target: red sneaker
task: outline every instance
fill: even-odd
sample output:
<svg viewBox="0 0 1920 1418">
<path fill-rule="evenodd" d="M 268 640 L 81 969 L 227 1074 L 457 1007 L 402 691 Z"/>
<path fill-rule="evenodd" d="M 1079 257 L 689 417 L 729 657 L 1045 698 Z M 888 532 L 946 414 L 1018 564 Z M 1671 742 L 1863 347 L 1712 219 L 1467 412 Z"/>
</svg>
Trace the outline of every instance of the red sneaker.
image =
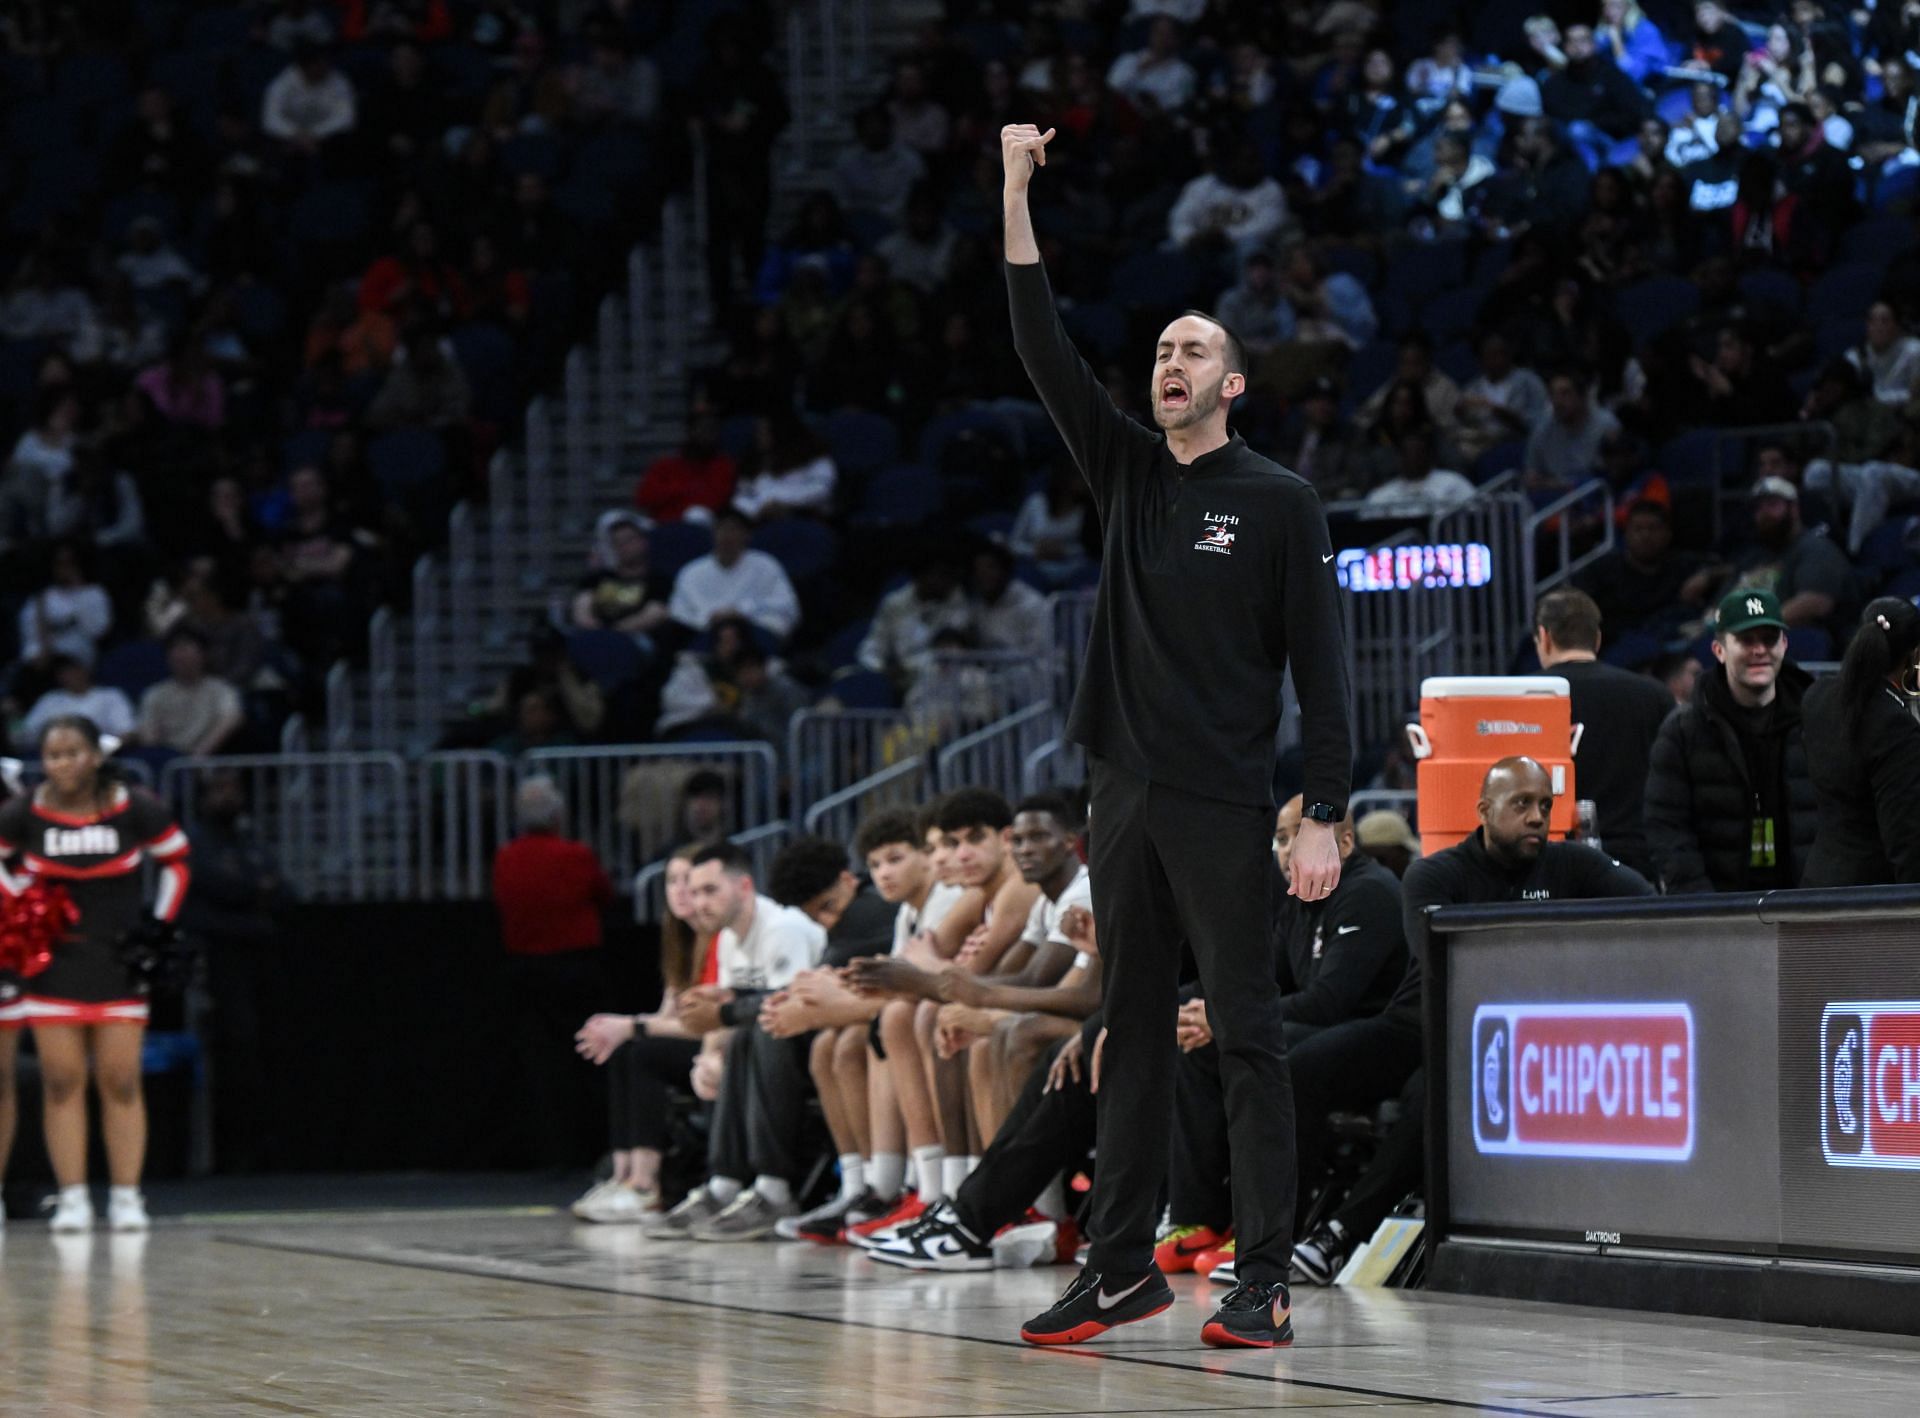
<svg viewBox="0 0 1920 1418">
<path fill-rule="evenodd" d="M 1075 1221 L 1069 1217 L 1058 1222 L 1054 1261 L 1058 1265 L 1076 1265 L 1083 1239 Z"/>
<path fill-rule="evenodd" d="M 1215 1269 L 1222 1264 L 1233 1261 L 1235 1254 L 1235 1243 L 1230 1234 L 1221 1244 L 1194 1257 L 1192 1268 L 1195 1273 L 1210 1277 Z"/>
<path fill-rule="evenodd" d="M 1221 1246 L 1228 1238 L 1228 1233 L 1220 1232 L 1206 1226 L 1175 1226 L 1159 1238 L 1154 1250 L 1154 1263 L 1163 1274 L 1185 1273 L 1195 1270 L 1196 1258 Z"/>
<path fill-rule="evenodd" d="M 846 1228 L 846 1236 L 849 1243 L 857 1245 L 860 1240 L 918 1219 L 927 1209 L 917 1192 L 907 1192 L 892 1210 L 877 1218 Z"/>
</svg>

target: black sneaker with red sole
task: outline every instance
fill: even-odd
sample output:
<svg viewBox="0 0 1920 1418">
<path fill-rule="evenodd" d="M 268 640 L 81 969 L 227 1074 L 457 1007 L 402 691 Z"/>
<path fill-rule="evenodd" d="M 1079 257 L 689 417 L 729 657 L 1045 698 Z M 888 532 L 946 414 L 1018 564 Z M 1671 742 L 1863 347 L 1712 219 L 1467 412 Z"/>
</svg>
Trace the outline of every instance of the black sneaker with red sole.
<svg viewBox="0 0 1920 1418">
<path fill-rule="evenodd" d="M 1050 1309 L 1024 1324 L 1020 1337 L 1035 1345 L 1067 1345 L 1083 1343 L 1115 1327 L 1144 1320 L 1165 1312 L 1174 1302 L 1174 1293 L 1158 1269 L 1126 1276 L 1105 1275 L 1086 1269 L 1071 1283 Z"/>
<path fill-rule="evenodd" d="M 1290 1295 L 1286 1285 L 1242 1282 L 1228 1293 L 1213 1316 L 1201 1329 L 1202 1342 L 1212 1347 L 1278 1348 L 1291 1346 L 1294 1337 L 1290 1316 Z"/>
</svg>

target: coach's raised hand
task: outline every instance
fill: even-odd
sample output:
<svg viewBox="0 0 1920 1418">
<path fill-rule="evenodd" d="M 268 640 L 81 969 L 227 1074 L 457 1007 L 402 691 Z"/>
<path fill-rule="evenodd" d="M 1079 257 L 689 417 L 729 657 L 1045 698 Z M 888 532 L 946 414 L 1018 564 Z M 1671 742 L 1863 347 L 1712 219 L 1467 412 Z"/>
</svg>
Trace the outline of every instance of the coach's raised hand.
<svg viewBox="0 0 1920 1418">
<path fill-rule="evenodd" d="M 1005 222 L 1005 259 L 1013 265 L 1033 265 L 1039 263 L 1040 255 L 1027 206 L 1026 194 L 1033 168 L 1045 165 L 1047 146 L 1055 136 L 1055 130 L 1050 128 L 1043 133 L 1032 124 L 1012 124 L 1004 126 L 1001 133 L 1005 182 L 1003 202 Z"/>
</svg>

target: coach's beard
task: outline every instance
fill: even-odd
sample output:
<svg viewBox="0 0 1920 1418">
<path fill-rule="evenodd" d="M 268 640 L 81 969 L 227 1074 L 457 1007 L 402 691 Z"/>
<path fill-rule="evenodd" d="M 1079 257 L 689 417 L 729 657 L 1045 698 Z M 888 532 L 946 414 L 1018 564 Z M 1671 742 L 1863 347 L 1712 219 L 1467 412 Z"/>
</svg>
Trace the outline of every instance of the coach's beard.
<svg viewBox="0 0 1920 1418">
<path fill-rule="evenodd" d="M 1165 431 L 1173 431 L 1193 426 L 1206 420 L 1220 407 L 1224 378 L 1209 388 L 1194 388 L 1185 402 L 1169 408 L 1160 391 L 1156 389 L 1154 399 L 1154 410 L 1156 425 Z"/>
</svg>

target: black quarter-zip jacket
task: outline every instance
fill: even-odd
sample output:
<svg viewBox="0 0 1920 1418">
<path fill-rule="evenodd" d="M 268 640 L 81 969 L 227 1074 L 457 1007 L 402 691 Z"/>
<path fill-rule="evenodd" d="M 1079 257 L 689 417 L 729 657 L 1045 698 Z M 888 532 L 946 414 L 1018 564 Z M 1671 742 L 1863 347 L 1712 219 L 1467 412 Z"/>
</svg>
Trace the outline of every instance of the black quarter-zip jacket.
<svg viewBox="0 0 1920 1418">
<path fill-rule="evenodd" d="M 1270 807 L 1283 676 L 1291 659 L 1305 747 L 1304 798 L 1344 810 L 1350 788 L 1352 752 L 1344 629 L 1328 528 L 1317 494 L 1305 480 L 1251 451 L 1239 437 L 1183 466 L 1175 459 L 1164 437 L 1125 416 L 1072 344 L 1059 320 L 1043 265 L 1006 265 L 1015 346 L 1048 412 L 1092 491 L 1103 531 L 1103 564 L 1086 661 L 1067 727 L 1069 738 L 1141 778 L 1215 800 Z"/>
</svg>

